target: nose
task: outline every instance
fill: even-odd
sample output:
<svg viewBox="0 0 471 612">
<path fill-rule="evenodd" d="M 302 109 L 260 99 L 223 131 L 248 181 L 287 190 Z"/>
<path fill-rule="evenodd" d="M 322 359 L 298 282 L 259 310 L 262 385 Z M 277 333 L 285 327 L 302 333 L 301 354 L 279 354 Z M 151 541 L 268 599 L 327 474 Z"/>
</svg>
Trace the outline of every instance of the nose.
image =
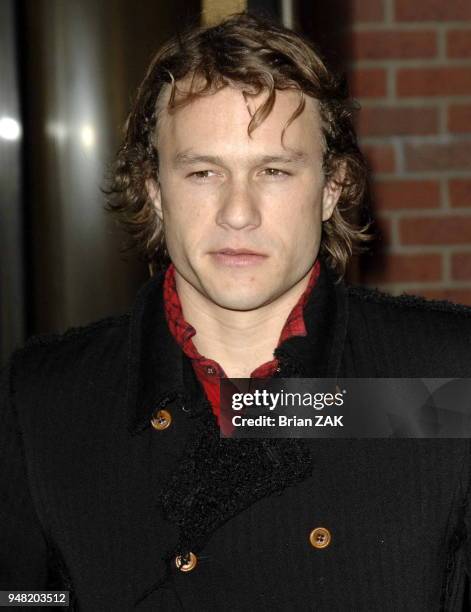
<svg viewBox="0 0 471 612">
<path fill-rule="evenodd" d="M 239 230 L 252 227 L 252 228 L 259 227 L 261 220 L 261 215 L 256 196 L 248 181 L 239 180 L 241 181 L 233 181 L 221 195 L 221 200 L 216 219 L 217 224 L 223 227 Z"/>
</svg>

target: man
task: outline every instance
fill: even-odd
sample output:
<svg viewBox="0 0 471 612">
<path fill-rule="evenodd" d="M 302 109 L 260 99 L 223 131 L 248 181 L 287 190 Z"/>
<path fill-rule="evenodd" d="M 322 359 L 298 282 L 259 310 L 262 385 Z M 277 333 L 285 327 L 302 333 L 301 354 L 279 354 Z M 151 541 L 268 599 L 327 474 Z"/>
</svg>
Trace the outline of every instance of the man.
<svg viewBox="0 0 471 612">
<path fill-rule="evenodd" d="M 360 439 L 223 439 L 218 429 L 220 377 L 471 377 L 471 307 L 407 296 L 396 297 L 345 283 L 343 277 L 350 253 L 369 235 L 349 221 L 347 208 L 359 209 L 365 187 L 364 166 L 351 125 L 351 105 L 342 87 L 308 43 L 290 31 L 249 15 L 234 15 L 217 27 L 192 30 L 161 48 L 141 85 L 118 158 L 111 208 L 126 222 L 157 273 L 142 289 L 129 316 L 114 317 L 56 336 L 35 338 L 13 356 L 2 382 L 2 464 L 0 589 L 69 589 L 73 608 L 81 610 L 463 610 L 469 604 L 470 440 Z"/>
</svg>

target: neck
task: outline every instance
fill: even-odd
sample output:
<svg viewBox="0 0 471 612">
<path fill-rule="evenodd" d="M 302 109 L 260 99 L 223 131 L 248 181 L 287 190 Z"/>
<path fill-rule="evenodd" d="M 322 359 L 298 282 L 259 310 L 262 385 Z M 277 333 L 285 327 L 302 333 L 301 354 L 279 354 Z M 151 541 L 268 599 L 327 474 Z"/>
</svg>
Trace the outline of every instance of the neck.
<svg viewBox="0 0 471 612">
<path fill-rule="evenodd" d="M 185 320 L 193 326 L 197 332 L 193 339 L 193 343 L 200 354 L 219 363 L 229 377 L 249 377 L 251 372 L 260 365 L 273 359 L 273 353 L 276 347 L 285 322 L 291 311 L 307 287 L 312 269 L 308 274 L 275 301 L 262 307 L 249 311 L 235 311 L 222 308 L 201 294 L 175 271 L 175 281 Z"/>
</svg>

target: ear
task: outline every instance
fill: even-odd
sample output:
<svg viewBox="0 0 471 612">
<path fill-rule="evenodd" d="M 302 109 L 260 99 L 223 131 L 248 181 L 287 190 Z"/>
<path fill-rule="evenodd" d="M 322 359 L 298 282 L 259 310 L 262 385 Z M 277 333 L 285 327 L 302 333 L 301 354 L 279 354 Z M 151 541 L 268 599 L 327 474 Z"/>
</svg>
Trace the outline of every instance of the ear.
<svg viewBox="0 0 471 612">
<path fill-rule="evenodd" d="M 158 216 L 161 221 L 163 220 L 162 206 L 161 197 L 161 192 L 159 184 L 153 179 L 147 179 L 145 183 L 148 195 L 156 210 Z"/>
<path fill-rule="evenodd" d="M 342 187 L 335 181 L 343 182 L 346 172 L 345 163 L 342 163 L 338 168 L 334 175 L 327 180 L 323 189 L 322 204 L 322 222 L 327 221 L 332 215 L 342 192 Z"/>
</svg>

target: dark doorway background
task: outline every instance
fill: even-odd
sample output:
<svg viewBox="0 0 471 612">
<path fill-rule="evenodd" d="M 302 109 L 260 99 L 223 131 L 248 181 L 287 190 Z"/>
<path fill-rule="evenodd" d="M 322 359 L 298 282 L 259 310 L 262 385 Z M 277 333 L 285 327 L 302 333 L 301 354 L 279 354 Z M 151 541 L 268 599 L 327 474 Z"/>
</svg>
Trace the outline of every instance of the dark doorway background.
<svg viewBox="0 0 471 612">
<path fill-rule="evenodd" d="M 200 3 L 196 0 L 174 0 L 170 11 L 167 3 L 143 0 L 137 3 L 126 0 L 20 0 L 2 0 L 0 24 L 2 73 L 8 77 L 3 81 L 0 96 L 1 116 L 15 117 L 22 127 L 22 138 L 16 142 L 0 142 L 2 169 L 1 322 L 1 362 L 31 334 L 59 331 L 128 309 L 139 286 L 148 276 L 147 267 L 132 253 L 121 253 L 125 236 L 104 211 L 105 198 L 100 189 L 106 185 L 106 176 L 119 142 L 121 130 L 133 95 L 155 50 L 184 23 L 199 22 Z"/>
</svg>

